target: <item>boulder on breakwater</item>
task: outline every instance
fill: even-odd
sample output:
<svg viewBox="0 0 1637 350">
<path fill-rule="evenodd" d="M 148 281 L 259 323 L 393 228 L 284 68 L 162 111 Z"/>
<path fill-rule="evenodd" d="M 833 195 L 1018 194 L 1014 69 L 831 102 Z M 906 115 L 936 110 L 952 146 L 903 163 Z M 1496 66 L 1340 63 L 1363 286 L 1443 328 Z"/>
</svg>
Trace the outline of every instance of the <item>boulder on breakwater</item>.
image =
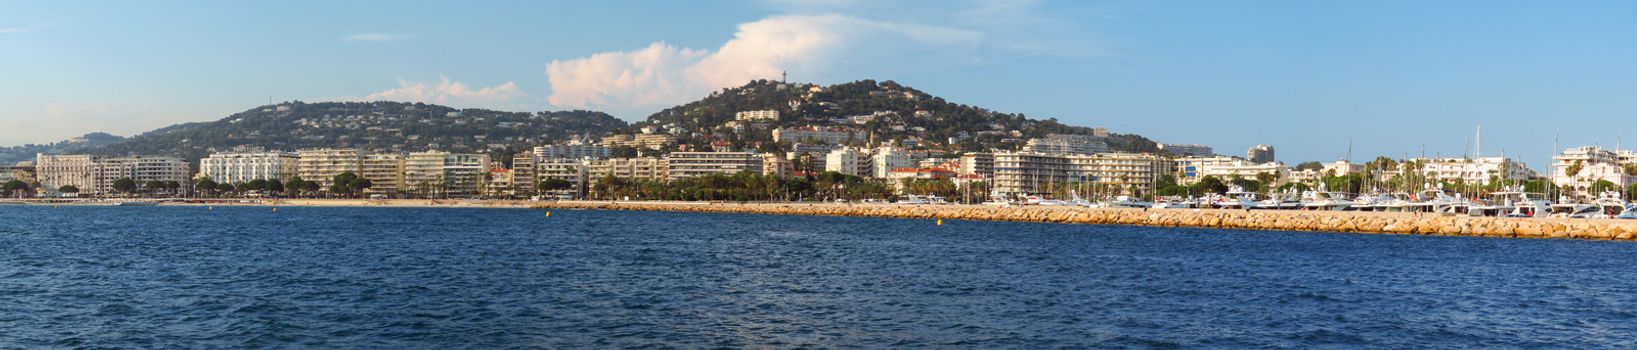
<svg viewBox="0 0 1637 350">
<path fill-rule="evenodd" d="M 1546 219 L 1451 216 L 1435 214 L 1315 211 L 1176 209 L 1136 209 L 1057 207 L 1003 207 L 964 205 L 825 204 L 812 203 L 639 202 L 558 201 L 537 203 L 536 208 L 661 211 L 900 218 L 1123 225 L 1365 233 L 1537 238 L 1563 238 L 1613 240 L 1637 240 L 1637 221 L 1550 218 Z"/>
</svg>

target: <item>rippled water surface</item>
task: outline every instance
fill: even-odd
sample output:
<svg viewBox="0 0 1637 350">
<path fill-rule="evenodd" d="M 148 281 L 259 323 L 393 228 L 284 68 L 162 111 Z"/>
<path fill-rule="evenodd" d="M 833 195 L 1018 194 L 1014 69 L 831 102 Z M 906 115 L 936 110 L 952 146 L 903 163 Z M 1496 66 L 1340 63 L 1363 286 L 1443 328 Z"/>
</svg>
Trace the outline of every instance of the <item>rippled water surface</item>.
<svg viewBox="0 0 1637 350">
<path fill-rule="evenodd" d="M 291 208 L 113 207 L 0 207 L 0 347 L 326 347 L 330 348 L 885 347 L 921 348 L 1252 347 L 1512 348 L 1517 347 L 1637 348 L 1637 244 L 1617 242 L 1397 236 L 976 222 L 846 218 L 581 211 L 498 209 Z"/>
</svg>

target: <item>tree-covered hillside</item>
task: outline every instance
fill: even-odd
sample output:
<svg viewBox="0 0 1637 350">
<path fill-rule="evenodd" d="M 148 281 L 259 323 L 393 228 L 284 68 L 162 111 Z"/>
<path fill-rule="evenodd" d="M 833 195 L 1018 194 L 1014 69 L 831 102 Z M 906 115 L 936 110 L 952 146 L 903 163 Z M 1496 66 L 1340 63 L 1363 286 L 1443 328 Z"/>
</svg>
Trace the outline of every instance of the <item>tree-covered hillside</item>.
<svg viewBox="0 0 1637 350">
<path fill-rule="evenodd" d="M 725 139 L 742 143 L 770 140 L 769 129 L 786 126 L 843 126 L 857 128 L 874 135 L 877 141 L 919 139 L 921 145 L 946 146 L 953 150 L 1016 149 L 1018 141 L 1050 134 L 1092 134 L 1093 128 L 1062 124 L 1055 119 L 1035 120 L 1020 114 L 1004 113 L 952 102 L 891 81 L 864 80 L 827 86 L 758 80 L 743 86 L 718 91 L 701 100 L 663 110 L 652 115 L 645 121 L 634 124 L 633 128 L 649 126 L 674 132 L 681 129 L 684 142 L 702 146 L 712 141 Z M 733 131 L 725 126 L 735 119 L 736 111 L 777 110 L 782 116 L 765 129 Z M 1151 152 L 1156 150 L 1154 142 L 1140 136 L 1114 134 L 1107 140 L 1113 149 L 1125 151 Z M 946 144 L 953 138 L 955 145 Z"/>
<path fill-rule="evenodd" d="M 123 141 L 83 150 L 88 153 L 104 155 L 132 154 L 178 156 L 196 160 L 214 151 L 226 150 L 239 146 L 252 146 L 275 150 L 349 147 L 385 151 L 419 151 L 433 149 L 457 152 L 489 152 L 499 149 L 520 149 L 573 138 L 595 137 L 626 126 L 625 122 L 601 112 L 585 111 L 529 112 L 505 112 L 481 109 L 461 109 L 421 103 L 379 102 L 338 102 L 306 103 L 298 101 L 254 108 L 216 121 L 173 125 L 138 135 Z"/>
</svg>

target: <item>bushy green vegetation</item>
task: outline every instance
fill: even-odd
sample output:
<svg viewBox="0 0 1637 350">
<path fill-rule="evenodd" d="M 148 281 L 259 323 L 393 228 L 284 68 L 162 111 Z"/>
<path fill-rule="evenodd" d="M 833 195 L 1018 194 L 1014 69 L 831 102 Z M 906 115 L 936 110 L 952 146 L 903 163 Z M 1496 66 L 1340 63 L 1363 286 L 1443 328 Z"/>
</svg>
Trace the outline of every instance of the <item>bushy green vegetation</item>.
<svg viewBox="0 0 1637 350">
<path fill-rule="evenodd" d="M 307 103 L 296 101 L 279 105 L 261 106 L 212 122 L 178 124 L 148 132 L 120 141 L 81 150 L 86 153 L 108 155 L 134 154 L 183 157 L 194 163 L 214 150 L 225 150 L 238 146 L 251 146 L 281 150 L 346 147 L 367 149 L 416 151 L 434 148 L 455 152 L 483 153 L 493 144 L 522 149 L 588 134 L 599 135 L 626 126 L 625 122 L 604 113 L 591 111 L 507 112 L 479 109 L 461 109 L 421 103 L 384 102 L 335 102 Z M 278 111 L 279 106 L 288 107 L 286 111 Z"/>
<path fill-rule="evenodd" d="M 726 139 L 742 146 L 762 141 L 764 149 L 774 150 L 776 146 L 765 144 L 771 141 L 770 129 L 783 126 L 828 125 L 829 119 L 885 112 L 872 121 L 859 126 L 849 122 L 842 125 L 860 129 L 878 141 L 919 137 L 931 143 L 941 144 L 963 132 L 970 134 L 980 131 L 1018 131 L 1020 136 L 1004 135 L 977 136 L 950 146 L 954 150 L 978 151 L 993 148 L 1016 148 L 1016 144 L 1002 141 L 1011 138 L 1025 139 L 1052 134 L 1090 134 L 1093 128 L 1063 124 L 1054 119 L 1032 120 L 1021 114 L 1003 113 L 968 105 L 953 103 L 892 81 L 863 80 L 822 87 L 811 84 L 782 84 L 776 81 L 756 80 L 743 86 L 724 89 L 698 101 L 666 109 L 651 115 L 648 120 L 633 126 L 674 124 L 691 130 L 712 132 L 701 138 L 684 138 L 682 143 L 703 146 L 716 139 Z M 769 123 L 768 130 L 749 129 L 740 134 L 719 127 L 735 118 L 736 111 L 777 110 L 781 113 L 780 121 Z M 1141 136 L 1115 134 L 1109 138 L 1110 147 L 1116 150 L 1138 152 L 1156 152 L 1155 143 Z M 891 125 L 902 125 L 904 130 L 894 129 Z M 820 87 L 818 93 L 809 91 Z M 917 110 L 925 113 L 917 117 Z M 861 144 L 869 140 L 856 140 Z"/>
<path fill-rule="evenodd" d="M 710 201 L 758 201 L 833 200 L 838 198 L 853 201 L 865 199 L 881 199 L 890 200 L 895 198 L 893 185 L 885 182 L 832 172 L 827 172 L 811 178 L 770 176 L 749 172 L 742 172 L 733 174 L 715 174 L 681 179 L 671 182 L 638 180 L 634 181 L 612 177 L 596 178 L 591 185 L 589 196 L 596 199 L 671 200 Z"/>
</svg>

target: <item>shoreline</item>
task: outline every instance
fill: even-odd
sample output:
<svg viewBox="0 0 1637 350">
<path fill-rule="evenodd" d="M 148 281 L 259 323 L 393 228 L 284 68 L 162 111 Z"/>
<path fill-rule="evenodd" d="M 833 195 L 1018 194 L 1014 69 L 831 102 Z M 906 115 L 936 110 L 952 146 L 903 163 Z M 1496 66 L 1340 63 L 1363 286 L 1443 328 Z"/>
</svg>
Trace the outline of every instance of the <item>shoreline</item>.
<svg viewBox="0 0 1637 350">
<path fill-rule="evenodd" d="M 1078 224 L 1324 232 L 1524 238 L 1557 238 L 1637 241 L 1637 220 L 1544 218 L 1515 218 L 1450 216 L 1428 213 L 1411 213 L 1263 210 L 1092 208 L 1025 206 L 1006 208 L 982 205 L 940 205 L 694 202 L 672 201 L 579 201 L 372 199 L 195 199 L 202 202 L 164 202 L 161 206 L 357 207 L 571 209 L 718 213 L 891 218 L 938 220 L 997 221 Z M 32 205 L 92 206 L 110 205 L 117 200 L 89 203 L 56 203 L 41 201 L 23 201 Z"/>
<path fill-rule="evenodd" d="M 981 205 L 907 205 L 885 204 L 781 203 L 636 202 L 581 201 L 531 202 L 538 208 L 725 213 L 889 218 L 943 220 L 994 221 L 1163 227 L 1177 227 L 1375 234 L 1428 235 L 1519 238 L 1554 238 L 1637 241 L 1637 220 L 1542 218 L 1517 218 L 1450 216 L 1436 214 L 1330 211 L 1181 209 L 1092 208 L 1028 206 L 1005 208 Z"/>
</svg>

